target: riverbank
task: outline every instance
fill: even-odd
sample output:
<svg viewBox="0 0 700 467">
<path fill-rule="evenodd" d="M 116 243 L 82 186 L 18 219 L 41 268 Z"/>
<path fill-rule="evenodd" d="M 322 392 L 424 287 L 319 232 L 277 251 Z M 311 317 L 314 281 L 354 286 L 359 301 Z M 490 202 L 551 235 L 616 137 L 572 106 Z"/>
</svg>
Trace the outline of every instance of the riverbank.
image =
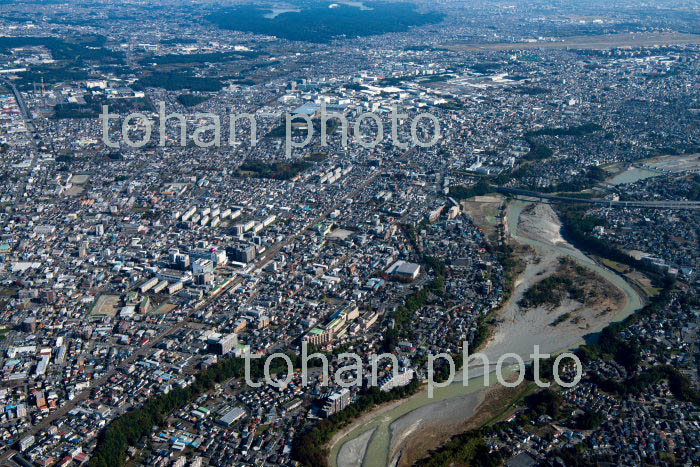
<svg viewBox="0 0 700 467">
<path fill-rule="evenodd" d="M 400 451 L 395 446 L 391 456 L 397 459 L 396 467 L 411 467 L 416 461 L 425 457 L 434 449 L 442 445 L 456 434 L 475 429 L 506 415 L 513 402 L 519 399 L 522 394 L 531 383 L 524 382 L 513 388 L 496 385 L 483 389 L 474 395 L 479 402 L 470 416 L 465 417 L 462 412 L 454 413 L 449 423 L 435 423 L 427 422 L 403 441 Z"/>
<path fill-rule="evenodd" d="M 605 181 L 612 185 L 619 185 L 635 183 L 641 180 L 666 174 L 677 174 L 688 171 L 696 171 L 700 169 L 700 154 L 684 154 L 682 155 L 662 155 L 626 164 L 615 164 L 606 168 L 606 170 L 613 175 Z"/>
<path fill-rule="evenodd" d="M 338 463 L 338 467 L 361 467 L 364 456 L 369 442 L 376 429 L 372 429 L 358 437 L 344 444 L 342 447 L 338 457 L 345 460 Z"/>
<path fill-rule="evenodd" d="M 431 448 L 451 433 L 445 431 L 445 427 L 449 427 L 453 435 L 456 429 L 461 431 L 461 427 L 476 414 L 478 407 L 482 406 L 487 394 L 487 390 L 481 390 L 474 393 L 442 401 L 418 408 L 398 419 L 390 425 L 391 440 L 389 453 L 392 466 L 400 459 L 399 465 L 411 464 L 417 453 L 422 452 L 427 447 Z"/>
<path fill-rule="evenodd" d="M 342 461 L 338 462 L 338 457 L 342 449 L 347 442 L 344 438 L 353 432 L 358 426 L 363 426 L 371 420 L 381 416 L 385 413 L 394 409 L 412 398 L 417 397 L 425 391 L 422 388 L 419 392 L 406 399 L 393 401 L 385 403 L 362 415 L 358 418 L 350 425 L 337 432 L 326 445 L 329 454 L 329 465 L 340 467 L 352 465 L 360 465 L 371 436 L 363 438 L 362 443 L 355 444 L 351 450 L 343 451 Z M 374 433 L 374 429 L 369 429 L 365 431 Z M 361 453 L 364 454 L 358 460 L 357 456 Z M 359 438 L 363 435 L 353 439 L 354 440 Z"/>
<path fill-rule="evenodd" d="M 623 319 L 642 306 L 642 299 L 632 287 L 622 278 L 593 260 L 561 238 L 558 217 L 551 211 L 551 207 L 533 208 L 526 212 L 521 225 L 521 214 L 528 203 L 517 201 L 510 203 L 506 217 L 510 241 L 528 246 L 525 268 L 515 281 L 513 293 L 500 310 L 495 331 L 482 350 L 492 363 L 505 353 L 516 353 L 528 362 L 534 346 L 539 344 L 541 352 L 554 354 L 579 347 L 588 335 L 598 332 L 612 321 Z M 371 412 L 350 427 L 344 437 L 339 437 L 336 446 L 340 446 L 377 427 L 367 445 L 363 465 L 388 465 L 390 460 L 399 460 L 399 465 L 407 465 L 423 457 L 474 421 L 486 401 L 499 400 L 496 396 L 503 387 L 493 384 L 494 376 L 490 377 L 491 386 L 484 390 L 483 367 L 468 365 L 468 386 L 461 385 L 462 376 L 455 378 L 455 383 L 436 392 L 436 398 L 429 400 L 423 392 L 380 412 Z M 541 310 L 531 310 L 525 313 L 517 305 L 524 292 L 535 283 L 555 273 L 562 257 L 566 257 L 600 277 L 612 286 L 617 288 L 624 297 L 611 312 L 604 314 L 592 309 L 579 310 L 587 321 L 585 327 L 574 324 L 550 326 L 557 315 Z M 464 409 L 444 422 L 432 414 L 441 412 L 438 408 L 451 406 L 440 402 L 455 398 L 454 407 L 461 403 Z M 331 465 L 352 460 L 338 457 L 339 449 L 330 449 Z M 527 229 L 528 223 L 534 226 L 547 226 L 543 229 Z M 401 417 L 405 417 L 402 423 L 394 425 Z"/>
</svg>

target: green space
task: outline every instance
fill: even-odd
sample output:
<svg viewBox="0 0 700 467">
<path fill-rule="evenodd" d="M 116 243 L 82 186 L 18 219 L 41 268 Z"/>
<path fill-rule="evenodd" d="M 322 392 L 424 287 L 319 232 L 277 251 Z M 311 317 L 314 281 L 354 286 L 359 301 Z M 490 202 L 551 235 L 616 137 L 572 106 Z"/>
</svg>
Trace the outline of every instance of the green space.
<svg viewBox="0 0 700 467">
<path fill-rule="evenodd" d="M 157 56 L 148 56 L 140 60 L 141 64 L 146 65 L 154 64 L 159 65 L 166 65 L 179 64 L 192 65 L 210 63 L 220 63 L 240 60 L 246 57 L 255 57 L 259 54 L 255 52 L 242 51 L 233 53 L 229 52 L 196 53 L 190 54 L 169 54 Z"/>
<path fill-rule="evenodd" d="M 87 35 L 73 38 L 69 41 L 55 37 L 34 37 L 30 36 L 14 37 L 0 37 L 0 53 L 9 53 L 11 49 L 25 47 L 43 47 L 47 49 L 55 60 L 84 61 L 98 61 L 101 63 L 122 63 L 124 56 L 122 52 L 113 51 L 104 47 L 106 37 L 95 35 Z"/>
<path fill-rule="evenodd" d="M 107 99 L 103 96 L 97 96 L 85 95 L 85 103 L 65 103 L 54 106 L 54 113 L 53 118 L 57 119 L 76 118 L 97 118 L 102 111 L 102 105 L 108 105 L 110 113 L 125 113 L 152 110 L 150 105 L 144 98 L 135 98 Z"/>
<path fill-rule="evenodd" d="M 557 127 L 545 128 L 527 133 L 527 136 L 584 136 L 602 130 L 602 127 L 596 124 L 588 122 L 580 125 L 567 127 Z"/>
<path fill-rule="evenodd" d="M 587 135 L 603 129 L 599 125 L 592 123 L 587 123 L 576 126 L 543 128 L 535 131 L 527 132 L 523 137 L 530 147 L 530 151 L 523 158 L 528 161 L 537 161 L 547 159 L 553 155 L 554 151 L 546 145 L 539 142 L 534 138 L 538 136 L 574 136 L 574 137 Z M 568 190 L 571 191 L 579 191 L 577 190 Z"/>
<path fill-rule="evenodd" d="M 483 63 L 478 63 L 470 65 L 469 68 L 473 71 L 477 73 L 484 74 L 489 74 L 494 73 L 501 69 L 504 64 L 499 62 L 481 62 Z"/>
<path fill-rule="evenodd" d="M 306 4 L 300 11 L 281 13 L 273 18 L 265 17 L 272 12 L 267 8 L 251 4 L 221 9 L 209 15 L 207 19 L 221 28 L 273 36 L 294 41 L 303 41 L 319 43 L 326 43 L 335 39 L 366 36 L 394 32 L 403 32 L 412 27 L 438 23 L 444 18 L 442 14 L 432 12 L 423 14 L 416 11 L 416 6 L 410 3 L 392 3 L 375 2 L 367 4 L 368 9 L 342 4 L 329 8 L 327 4 Z"/>
<path fill-rule="evenodd" d="M 481 180 L 472 186 L 466 187 L 461 185 L 457 185 L 449 187 L 449 196 L 450 196 L 458 200 L 462 200 L 471 198 L 477 196 L 483 196 L 489 193 L 493 193 L 493 189 L 490 187 L 489 183 L 483 180 Z"/>
<path fill-rule="evenodd" d="M 571 318 L 572 317 L 571 313 L 567 312 L 561 315 L 555 319 L 551 325 L 556 326 L 565 322 Z"/>
<path fill-rule="evenodd" d="M 280 180 L 287 180 L 291 179 L 312 166 L 311 162 L 299 160 L 297 161 L 283 162 L 279 161 L 273 162 L 254 161 L 251 160 L 243 162 L 239 167 L 238 172 L 238 176 L 246 176 L 256 178 L 264 178 Z"/>
<path fill-rule="evenodd" d="M 208 95 L 182 94 L 177 96 L 177 102 L 186 107 L 193 107 L 206 101 L 212 97 Z"/>
<path fill-rule="evenodd" d="M 211 77 L 198 77 L 188 73 L 172 71 L 170 72 L 154 72 L 141 78 L 136 82 L 135 87 L 143 88 L 150 87 L 158 87 L 172 91 L 188 89 L 192 91 L 209 92 L 215 92 L 220 90 L 225 86 L 220 79 Z"/>
<path fill-rule="evenodd" d="M 458 101 L 454 100 L 449 100 L 449 101 L 442 103 L 436 104 L 435 107 L 445 110 L 452 111 L 456 111 L 465 110 L 466 108 L 464 104 Z"/>
<path fill-rule="evenodd" d="M 42 81 L 46 84 L 53 84 L 68 81 L 78 81 L 87 79 L 91 76 L 85 69 L 71 65 L 55 65 L 43 65 L 32 67 L 29 71 L 17 73 L 17 75 L 20 79 L 17 86 L 22 89 L 30 89 L 35 83 L 37 86 L 41 85 Z"/>
<path fill-rule="evenodd" d="M 33 65 L 29 71 L 16 73 L 20 80 L 16 83 L 20 89 L 29 89 L 35 84 L 39 84 L 43 81 L 46 85 L 68 81 L 77 81 L 90 78 L 88 67 L 98 64 L 102 66 L 120 66 L 124 64 L 124 54 L 119 51 L 114 51 L 104 47 L 106 40 L 105 36 L 95 35 L 84 35 L 65 39 L 54 37 L 38 37 L 32 36 L 10 37 L 0 37 L 0 54 L 9 54 L 12 49 L 27 47 L 44 47 L 57 62 L 50 64 Z"/>
<path fill-rule="evenodd" d="M 520 86 L 516 87 L 510 88 L 514 92 L 521 94 L 528 95 L 537 95 L 548 94 L 552 91 L 550 89 L 534 86 Z"/>
<path fill-rule="evenodd" d="M 471 431 L 454 436 L 450 441 L 432 453 L 430 457 L 421 460 L 413 464 L 417 467 L 442 467 L 456 464 L 460 465 L 477 466 L 497 466 L 502 465 L 503 458 L 498 452 L 490 453 L 488 448 L 484 440 L 484 436 L 491 431 L 487 428 L 484 429 Z"/>
<path fill-rule="evenodd" d="M 556 274 L 548 277 L 536 283 L 527 290 L 519 302 L 520 307 L 531 308 L 542 306 L 554 308 L 560 305 L 565 298 L 579 301 L 583 300 L 585 294 L 583 289 L 575 285 L 573 280 L 563 275 Z"/>
</svg>

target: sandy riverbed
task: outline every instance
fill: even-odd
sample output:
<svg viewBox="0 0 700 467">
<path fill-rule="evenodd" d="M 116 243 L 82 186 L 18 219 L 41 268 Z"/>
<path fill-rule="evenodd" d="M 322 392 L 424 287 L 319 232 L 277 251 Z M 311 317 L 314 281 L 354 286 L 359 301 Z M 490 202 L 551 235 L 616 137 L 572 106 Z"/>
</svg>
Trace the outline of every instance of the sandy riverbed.
<svg viewBox="0 0 700 467">
<path fill-rule="evenodd" d="M 485 389 L 474 393 L 424 406 L 405 415 L 394 422 L 390 426 L 392 436 L 390 448 L 391 465 L 395 465 L 401 455 L 401 450 L 407 440 L 413 439 L 413 435 L 418 435 L 422 438 L 431 438 L 439 434 L 441 427 L 448 426 L 456 428 L 462 423 L 472 417 L 485 398 Z"/>
<path fill-rule="evenodd" d="M 512 231 L 513 241 L 530 243 L 530 249 L 525 258 L 526 266 L 516 282 L 514 293 L 498 313 L 499 322 L 491 338 L 481 351 L 490 359 L 492 369 L 499 357 L 506 353 L 516 353 L 528 362 L 535 345 L 539 345 L 541 353 L 556 353 L 577 347 L 586 335 L 599 331 L 615 318 L 616 312 L 603 312 L 604 307 L 621 310 L 628 305 L 629 295 L 617 289 L 612 299 L 590 307 L 567 299 L 554 309 L 537 308 L 524 311 L 518 304 L 524 293 L 534 284 L 553 274 L 561 267 L 560 258 L 569 257 L 590 268 L 594 268 L 594 262 L 565 241 L 560 234 L 561 227 L 558 218 L 549 205 L 540 204 L 532 208 L 525 208 L 517 220 L 517 234 Z M 404 415 L 391 424 L 390 459 L 395 463 L 400 456 L 400 465 L 410 465 L 436 447 L 444 443 L 455 433 L 462 431 L 484 400 L 494 391 L 504 389 L 492 382 L 492 386 L 474 393 L 423 406 Z M 338 465 L 360 465 L 362 457 L 356 457 L 348 454 L 358 454 L 356 450 L 341 452 L 337 459 Z M 465 369 L 470 379 L 484 374 L 484 369 L 481 363 L 476 361 Z M 577 320 L 552 326 L 552 322 L 563 313 L 575 314 Z M 608 288 L 620 288 L 601 277 L 596 277 Z M 506 366 L 515 361 L 506 359 Z M 455 380 L 461 380 L 465 375 L 459 375 Z"/>
<path fill-rule="evenodd" d="M 340 467 L 361 467 L 364 456 L 369 442 L 373 434 L 376 430 L 376 428 L 368 431 L 343 445 L 339 452 L 337 466 Z"/>
<path fill-rule="evenodd" d="M 518 220 L 518 230 L 519 234 L 551 245 L 564 245 L 567 244 L 561 234 L 561 224 L 556 214 L 550 205 L 546 204 L 532 204 L 523 210 Z"/>
</svg>

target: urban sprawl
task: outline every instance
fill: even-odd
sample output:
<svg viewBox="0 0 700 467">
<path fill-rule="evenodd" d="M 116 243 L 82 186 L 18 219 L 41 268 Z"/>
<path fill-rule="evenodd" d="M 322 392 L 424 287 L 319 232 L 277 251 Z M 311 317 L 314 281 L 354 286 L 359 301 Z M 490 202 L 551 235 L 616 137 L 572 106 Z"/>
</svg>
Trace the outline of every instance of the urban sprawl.
<svg viewBox="0 0 700 467">
<path fill-rule="evenodd" d="M 700 9 L 692 2 L 482 2 L 266 2 L 30 2 L 7 0 L 0 3 L 0 461 L 8 466 L 192 466 L 699 465 L 700 458 Z M 534 345 L 550 357 L 533 363 Z M 463 347 L 483 358 L 463 358 Z"/>
</svg>

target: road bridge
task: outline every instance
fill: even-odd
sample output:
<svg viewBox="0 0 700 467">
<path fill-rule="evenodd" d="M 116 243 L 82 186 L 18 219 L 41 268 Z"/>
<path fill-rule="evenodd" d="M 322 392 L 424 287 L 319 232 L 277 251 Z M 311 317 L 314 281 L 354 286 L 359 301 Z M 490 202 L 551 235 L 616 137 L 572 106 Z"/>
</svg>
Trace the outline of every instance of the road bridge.
<svg viewBox="0 0 700 467">
<path fill-rule="evenodd" d="M 569 197 L 537 192 L 515 188 L 496 186 L 491 186 L 495 191 L 503 194 L 510 195 L 520 196 L 559 203 L 584 204 L 590 204 L 604 207 L 619 208 L 667 209 L 700 210 L 700 201 L 692 201 L 660 200 L 646 201 L 642 200 L 634 201 L 621 201 L 597 199 Z"/>
</svg>

